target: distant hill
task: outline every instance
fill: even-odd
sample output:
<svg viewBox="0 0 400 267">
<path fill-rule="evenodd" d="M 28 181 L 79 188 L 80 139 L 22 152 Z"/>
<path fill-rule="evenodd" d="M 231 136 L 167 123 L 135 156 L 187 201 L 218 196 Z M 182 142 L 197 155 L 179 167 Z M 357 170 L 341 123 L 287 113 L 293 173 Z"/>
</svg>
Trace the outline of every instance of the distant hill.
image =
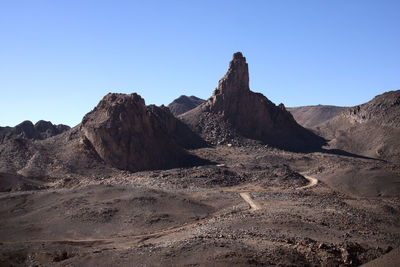
<svg viewBox="0 0 400 267">
<path fill-rule="evenodd" d="M 36 140 L 42 140 L 62 133 L 70 129 L 70 127 L 66 125 L 61 124 L 55 125 L 48 121 L 41 120 L 34 124 L 30 121 L 27 120 L 19 124 L 14 127 L 0 127 L 0 143 L 10 139 L 19 138 L 29 139 Z"/>
<path fill-rule="evenodd" d="M 345 110 L 349 108 L 344 107 L 325 105 L 316 105 L 314 106 L 306 106 L 287 108 L 287 109 L 293 116 L 298 123 L 304 127 L 308 128 L 312 128 L 322 123 L 331 119 Z"/>
<path fill-rule="evenodd" d="M 186 112 L 204 103 L 206 101 L 195 96 L 191 96 L 181 95 L 180 97 L 176 99 L 168 105 L 168 107 L 173 115 L 177 116 Z"/>
<path fill-rule="evenodd" d="M 332 148 L 342 149 L 349 152 L 371 157 L 383 159 L 395 162 L 400 162 L 400 90 L 387 92 L 377 96 L 370 101 L 364 104 L 346 109 L 342 113 L 323 123 L 316 126 L 315 129 L 320 135 L 330 140 L 329 145 Z"/>
</svg>

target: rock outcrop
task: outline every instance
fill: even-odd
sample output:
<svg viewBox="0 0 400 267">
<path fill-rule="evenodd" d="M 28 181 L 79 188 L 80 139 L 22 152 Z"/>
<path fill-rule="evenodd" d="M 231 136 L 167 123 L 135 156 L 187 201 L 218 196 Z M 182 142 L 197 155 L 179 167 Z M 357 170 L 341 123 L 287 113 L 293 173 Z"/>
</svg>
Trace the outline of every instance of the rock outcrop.
<svg viewBox="0 0 400 267">
<path fill-rule="evenodd" d="M 84 117 L 80 128 L 84 135 L 91 144 L 93 148 L 104 162 L 111 166 L 132 171 L 169 168 L 187 166 L 196 163 L 199 159 L 187 153 L 184 148 L 198 147 L 202 145 L 202 140 L 185 125 L 174 117 L 165 106 L 160 108 L 153 106 L 146 107 L 144 100 L 138 94 L 107 94 L 100 102 L 94 110 L 89 113 Z"/>
<path fill-rule="evenodd" d="M 348 117 L 360 123 L 364 123 L 371 122 L 381 126 L 395 128 L 400 128 L 400 90 L 383 93 L 375 97 L 370 101 L 361 105 L 356 106 L 349 109 L 345 114 Z"/>
<path fill-rule="evenodd" d="M 168 107 L 173 115 L 176 116 L 180 115 L 188 111 L 197 107 L 205 102 L 206 101 L 195 96 L 189 96 L 181 95 L 180 97 L 176 99 L 168 105 Z"/>
<path fill-rule="evenodd" d="M 52 124 L 51 122 L 42 120 L 38 121 L 35 125 L 30 121 L 27 120 L 19 124 L 14 127 L 0 127 L 0 143 L 10 139 L 19 138 L 38 140 L 42 140 L 62 133 L 70 129 L 70 127 L 66 125 L 61 124 L 57 125 Z"/>
<path fill-rule="evenodd" d="M 297 124 L 293 117 L 285 108 L 283 104 L 277 106 L 261 94 L 250 91 L 248 66 L 245 57 L 239 52 L 234 54 L 228 70 L 224 77 L 220 80 L 217 87 L 208 101 L 194 109 L 180 116 L 180 118 L 194 130 L 201 134 L 208 141 L 215 144 L 227 142 L 233 142 L 241 137 L 258 140 L 264 143 L 285 149 L 296 150 L 310 150 L 318 148 L 324 144 L 324 140 L 311 132 Z"/>
</svg>

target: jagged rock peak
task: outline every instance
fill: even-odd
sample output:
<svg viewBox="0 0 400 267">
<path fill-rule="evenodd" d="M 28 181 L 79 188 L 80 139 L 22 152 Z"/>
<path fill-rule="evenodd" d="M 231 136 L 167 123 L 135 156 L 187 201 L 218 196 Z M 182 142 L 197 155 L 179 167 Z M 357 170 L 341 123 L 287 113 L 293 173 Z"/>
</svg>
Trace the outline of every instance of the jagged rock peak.
<svg viewBox="0 0 400 267">
<path fill-rule="evenodd" d="M 240 52 L 236 52 L 230 62 L 228 71 L 220 81 L 211 98 L 205 103 L 196 108 L 181 115 L 180 118 L 205 139 L 213 144 L 223 143 L 228 139 L 230 143 L 234 139 L 238 140 L 243 137 L 250 139 L 258 140 L 265 143 L 282 148 L 299 151 L 301 150 L 306 151 L 312 149 L 321 147 L 325 141 L 311 132 L 298 125 L 292 116 L 286 109 L 283 104 L 277 106 L 261 94 L 250 91 L 248 65 L 245 58 Z"/>
<path fill-rule="evenodd" d="M 250 91 L 249 84 L 249 79 L 248 64 L 246 63 L 246 59 L 241 52 L 237 52 L 233 54 L 233 58 L 229 65 L 229 69 L 223 78 L 219 81 L 218 86 L 215 90 L 213 94 L 214 95 L 222 94 L 227 95 L 234 95 Z"/>
<path fill-rule="evenodd" d="M 104 96 L 102 100 L 101 100 L 96 108 L 103 108 L 112 107 L 120 105 L 126 105 L 135 104 L 135 103 L 140 106 L 145 106 L 145 102 L 143 98 L 137 94 L 135 93 L 129 94 L 113 93 L 109 93 L 105 96 Z"/>
</svg>

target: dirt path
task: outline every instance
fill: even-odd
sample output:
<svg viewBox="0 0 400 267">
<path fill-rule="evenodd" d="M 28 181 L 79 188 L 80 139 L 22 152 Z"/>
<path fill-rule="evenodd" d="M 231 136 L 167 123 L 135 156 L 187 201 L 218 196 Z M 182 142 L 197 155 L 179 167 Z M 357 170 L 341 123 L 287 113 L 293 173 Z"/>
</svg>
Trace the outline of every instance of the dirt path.
<svg viewBox="0 0 400 267">
<path fill-rule="evenodd" d="M 135 243 L 143 241 L 152 238 L 158 237 L 172 233 L 177 232 L 191 228 L 201 224 L 213 218 L 223 215 L 215 213 L 211 216 L 203 219 L 199 221 L 185 224 L 180 226 L 176 226 L 164 229 L 150 233 L 139 234 L 139 235 L 130 234 L 107 238 L 93 239 L 87 239 L 75 240 L 71 239 L 59 240 L 38 240 L 20 241 L 2 242 L 6 244 L 25 243 L 46 243 L 44 242 L 54 243 L 75 244 L 108 245 L 118 243 L 126 248 L 125 246 L 129 244 L 130 246 Z M 250 208 L 249 210 L 253 211 L 260 210 L 261 206 L 255 201 L 251 197 L 249 193 L 253 191 L 255 192 L 260 191 L 269 191 L 273 189 L 261 188 L 255 187 L 239 193 L 239 194 L 247 204 L 249 204 Z M 317 185 L 318 180 L 309 176 L 303 175 L 309 182 L 308 185 L 296 188 L 296 190 L 306 189 Z M 244 211 L 242 210 L 241 210 L 227 212 L 230 213 L 234 213 Z M 233 191 L 231 187 L 231 190 L 228 189 L 227 191 L 237 192 L 235 188 Z M 126 240 L 130 238 L 130 241 Z"/>
<path fill-rule="evenodd" d="M 295 190 L 300 190 L 309 188 L 314 186 L 318 184 L 318 179 L 308 176 L 303 174 L 303 175 L 309 182 L 309 184 L 305 186 L 299 187 Z"/>
<path fill-rule="evenodd" d="M 261 208 L 260 205 L 253 200 L 249 194 L 250 190 L 249 192 L 243 192 L 239 193 L 242 198 L 250 205 L 250 210 L 254 210 L 253 211 L 262 209 Z M 302 175 L 309 181 L 309 183 L 308 185 L 296 188 L 296 190 L 301 190 L 309 188 L 314 186 L 318 184 L 318 179 L 306 175 Z M 253 191 L 263 191 L 267 189 L 265 189 L 257 189 Z"/>
<path fill-rule="evenodd" d="M 253 211 L 261 209 L 260 208 L 260 206 L 250 197 L 249 193 L 245 192 L 241 192 L 243 193 L 240 193 L 240 195 L 250 206 L 250 210 L 254 210 Z"/>
</svg>

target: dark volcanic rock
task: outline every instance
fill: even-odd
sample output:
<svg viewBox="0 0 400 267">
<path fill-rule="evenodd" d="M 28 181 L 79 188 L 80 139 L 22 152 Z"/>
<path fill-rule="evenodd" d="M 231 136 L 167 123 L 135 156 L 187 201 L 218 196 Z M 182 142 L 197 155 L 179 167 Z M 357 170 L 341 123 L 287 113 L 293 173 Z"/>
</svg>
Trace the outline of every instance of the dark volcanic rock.
<svg viewBox="0 0 400 267">
<path fill-rule="evenodd" d="M 66 125 L 61 124 L 57 125 L 53 125 L 51 122 L 47 121 L 39 120 L 35 125 L 30 121 L 25 121 L 19 124 L 14 127 L 0 127 L 0 143 L 7 140 L 16 138 L 20 138 L 37 140 L 41 140 L 57 135 L 66 131 L 70 129 L 70 127 Z"/>
<path fill-rule="evenodd" d="M 281 103 L 278 107 L 261 94 L 250 91 L 249 84 L 249 79 L 248 66 L 245 59 L 240 52 L 234 54 L 228 70 L 224 77 L 220 81 L 212 96 L 208 101 L 196 108 L 180 116 L 183 121 L 190 125 L 192 129 L 198 132 L 206 139 L 212 143 L 219 143 L 242 136 L 246 138 L 258 140 L 268 144 L 282 148 L 294 150 L 306 150 L 319 148 L 324 144 L 324 140 L 314 134 L 310 131 L 298 125 L 292 116 Z M 213 125 L 212 130 L 208 125 Z"/>
<path fill-rule="evenodd" d="M 186 112 L 204 103 L 206 101 L 204 100 L 194 96 L 189 96 L 181 95 L 180 97 L 176 99 L 168 105 L 168 107 L 173 115 L 177 116 Z"/>
<path fill-rule="evenodd" d="M 187 147 L 193 145 L 186 141 L 194 140 L 193 146 L 199 145 L 201 140 L 193 133 L 173 116 L 167 108 L 159 108 L 154 106 L 146 107 L 144 100 L 138 94 L 107 94 L 100 102 L 97 107 L 83 118 L 81 129 L 83 133 L 90 142 L 97 153 L 106 163 L 116 168 L 134 171 L 150 169 L 160 169 L 187 166 L 192 164 L 198 162 L 198 158 L 190 155 L 180 146 Z M 180 139 L 181 135 L 187 135 L 186 139 Z"/>
</svg>

